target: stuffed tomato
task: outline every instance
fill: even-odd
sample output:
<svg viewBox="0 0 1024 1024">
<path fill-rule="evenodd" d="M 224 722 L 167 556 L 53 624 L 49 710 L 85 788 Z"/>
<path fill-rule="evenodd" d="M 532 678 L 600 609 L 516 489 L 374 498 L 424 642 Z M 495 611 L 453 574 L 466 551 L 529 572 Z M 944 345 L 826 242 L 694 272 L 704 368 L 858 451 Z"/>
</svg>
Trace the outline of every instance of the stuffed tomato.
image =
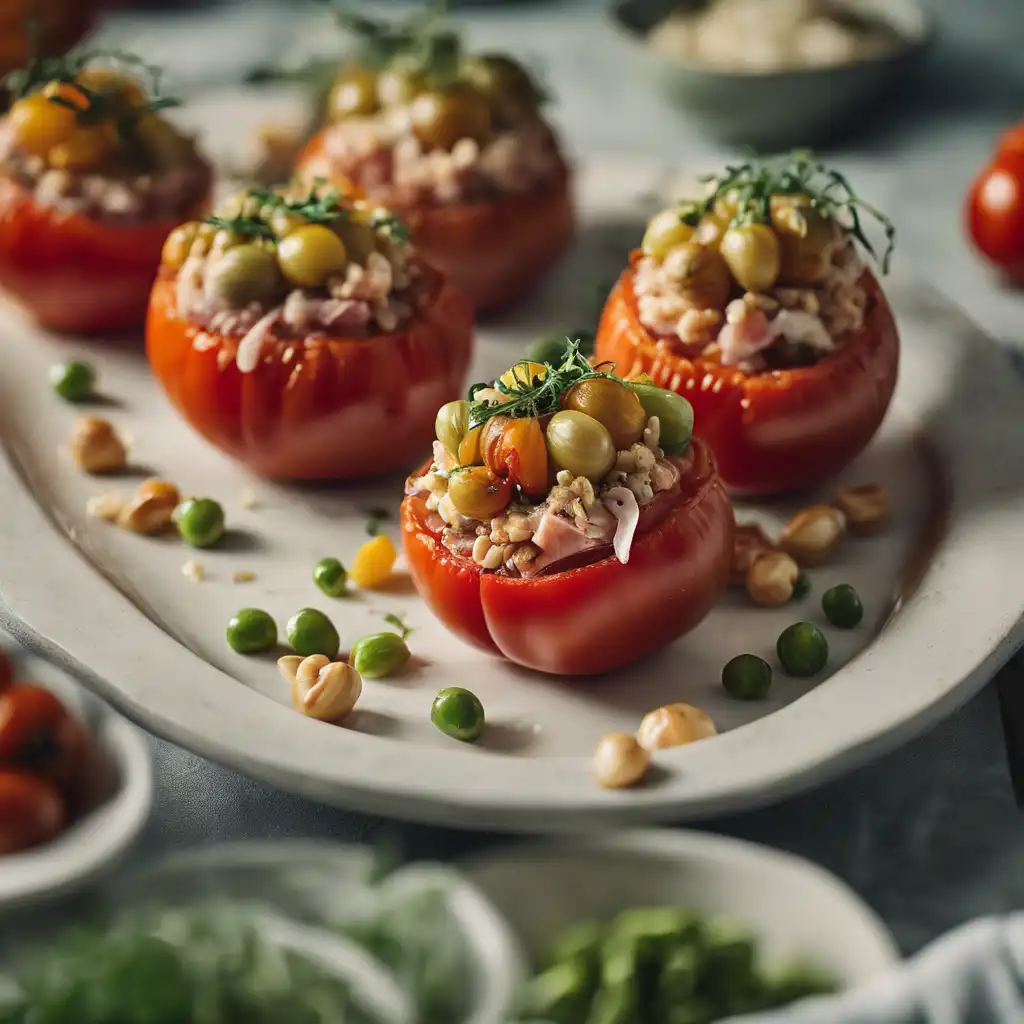
<svg viewBox="0 0 1024 1024">
<path fill-rule="evenodd" d="M 451 402 L 438 413 L 433 460 L 408 481 L 402 512 L 403 548 L 415 586 L 444 625 L 465 641 L 524 666 L 556 675 L 589 675 L 613 670 L 661 648 L 695 627 L 710 610 L 727 583 L 733 551 L 734 515 L 706 444 L 690 440 L 693 413 L 684 398 L 644 382 L 627 382 L 602 369 L 593 370 L 573 346 L 562 365 L 520 363 L 468 401 Z"/>
<path fill-rule="evenodd" d="M 161 271 L 152 292 L 147 327 L 147 351 L 152 371 L 184 418 L 207 440 L 262 475 L 282 479 L 344 479 L 376 475 L 410 463 L 430 444 L 437 405 L 460 393 L 472 350 L 473 322 L 470 304 L 410 247 L 404 225 L 386 211 L 319 185 L 307 190 L 248 190 L 233 197 L 214 217 L 180 226 L 166 240 Z"/>
<path fill-rule="evenodd" d="M 714 179 L 708 196 L 661 212 L 650 222 L 640 250 L 634 253 L 606 303 L 596 338 L 596 358 L 615 362 L 625 374 L 647 373 L 655 383 L 685 395 L 694 407 L 697 434 L 710 444 L 726 486 L 737 495 L 763 495 L 809 487 L 838 472 L 866 446 L 881 425 L 897 382 L 899 339 L 893 314 L 875 275 L 863 262 L 856 246 L 872 251 L 861 224 L 865 210 L 879 217 L 854 194 L 840 176 L 803 154 L 778 164 L 744 165 Z M 892 226 L 880 217 L 891 243 Z"/>
<path fill-rule="evenodd" d="M 192 141 L 156 112 L 174 101 L 155 95 L 156 70 L 119 56 L 126 69 L 144 68 L 151 78 L 151 90 L 126 70 L 90 63 L 88 56 L 36 64 L 16 78 L 15 100 L 0 126 L 0 289 L 39 323 L 54 329 L 91 333 L 142 325 L 165 237 L 182 220 L 206 211 L 213 175 Z"/>
<path fill-rule="evenodd" d="M 564 251 L 573 236 L 574 220 L 570 174 L 553 132 L 540 116 L 541 92 L 522 66 L 503 54 L 463 55 L 456 35 L 422 30 L 397 43 L 379 68 L 347 68 L 337 78 L 326 107 L 327 122 L 302 152 L 297 168 L 300 175 L 352 183 L 402 216 L 423 255 L 469 297 L 478 311 L 489 311 L 509 304 L 530 290 Z"/>
</svg>

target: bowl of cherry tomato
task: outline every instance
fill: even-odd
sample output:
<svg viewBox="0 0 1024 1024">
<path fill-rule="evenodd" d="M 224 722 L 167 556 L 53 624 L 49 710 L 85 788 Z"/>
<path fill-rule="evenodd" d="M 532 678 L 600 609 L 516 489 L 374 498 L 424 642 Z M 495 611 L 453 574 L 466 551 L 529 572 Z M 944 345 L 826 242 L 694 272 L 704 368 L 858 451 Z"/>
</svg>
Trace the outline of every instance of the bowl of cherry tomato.
<svg viewBox="0 0 1024 1024">
<path fill-rule="evenodd" d="M 124 852 L 144 825 L 152 804 L 152 773 L 148 749 L 141 732 L 96 700 L 86 696 L 55 669 L 35 659 L 15 657 L 12 648 L 0 648 L 0 908 L 69 889 L 95 876 Z"/>
</svg>

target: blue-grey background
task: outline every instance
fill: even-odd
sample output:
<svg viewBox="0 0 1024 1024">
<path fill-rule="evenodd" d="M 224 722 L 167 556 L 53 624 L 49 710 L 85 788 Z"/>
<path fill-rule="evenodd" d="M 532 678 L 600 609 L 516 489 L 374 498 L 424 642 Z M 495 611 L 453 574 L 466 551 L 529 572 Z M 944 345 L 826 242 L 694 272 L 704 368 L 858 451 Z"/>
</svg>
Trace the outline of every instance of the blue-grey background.
<svg viewBox="0 0 1024 1024">
<path fill-rule="evenodd" d="M 704 827 L 777 845 L 815 859 L 848 881 L 887 921 L 904 951 L 912 952 L 940 933 L 976 915 L 1024 907 L 1024 832 L 1007 773 L 997 695 L 991 686 L 933 732 L 873 765 L 811 794 L 757 812 L 705 822 Z M 832 154 L 867 196 L 892 214 L 900 231 L 901 261 L 966 309 L 976 321 L 1006 343 L 1024 348 L 1024 296 L 1002 291 L 967 248 L 961 226 L 963 193 L 973 173 L 984 161 L 997 133 L 1024 114 L 1024 3 L 1012 0 L 924 0 L 938 22 L 939 39 L 909 94 L 878 111 L 876 130 Z M 728 154 L 698 132 L 649 85 L 608 26 L 603 3 L 586 0 L 519 3 L 505 1 L 459 8 L 473 43 L 501 46 L 536 57 L 558 99 L 557 118 L 574 153 L 584 156 L 631 149 L 704 169 Z M 156 811 L 130 861 L 136 863 L 171 849 L 223 839 L 313 836 L 370 840 L 389 824 L 285 796 L 154 738 L 157 784 Z M 300 44 L 308 31 L 301 3 L 249 3 L 145 14 L 121 10 L 106 30 L 108 36 L 169 65 L 180 84 L 223 86 L 243 67 Z M 447 856 L 491 840 L 484 836 L 404 826 L 401 833 L 413 854 Z M 1024 686 L 1024 666 L 1012 664 L 1005 671 Z"/>
</svg>

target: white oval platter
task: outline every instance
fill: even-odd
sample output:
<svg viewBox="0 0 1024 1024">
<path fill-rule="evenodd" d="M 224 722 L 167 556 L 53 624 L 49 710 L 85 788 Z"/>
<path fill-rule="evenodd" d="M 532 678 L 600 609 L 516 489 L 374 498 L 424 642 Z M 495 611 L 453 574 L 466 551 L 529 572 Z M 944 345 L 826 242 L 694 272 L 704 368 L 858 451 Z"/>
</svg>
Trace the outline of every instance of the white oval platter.
<svg viewBox="0 0 1024 1024">
<path fill-rule="evenodd" d="M 1011 652 L 1024 599 L 1024 576 L 1014 570 L 1024 552 L 1024 462 L 1018 457 L 1024 412 L 1010 360 L 945 300 L 897 275 L 887 285 L 905 345 L 900 382 L 890 416 L 867 452 L 840 478 L 847 482 L 884 481 L 893 493 L 894 523 L 882 538 L 846 542 L 832 564 L 813 573 L 814 592 L 800 604 L 766 612 L 730 595 L 695 632 L 659 654 L 607 678 L 567 683 L 523 671 L 472 650 L 444 632 L 399 575 L 391 591 L 337 601 L 322 596 L 310 580 L 312 565 L 325 554 L 348 559 L 363 540 L 367 506 L 398 507 L 402 477 L 349 487 L 286 488 L 253 479 L 181 425 L 148 374 L 138 338 L 88 342 L 54 338 L 2 312 L 0 590 L 3 618 L 25 642 L 69 667 L 126 713 L 171 740 L 287 790 L 359 810 L 458 826 L 499 829 L 575 830 L 602 824 L 690 818 L 763 803 L 809 786 L 891 748 L 950 711 L 984 683 Z M 679 180 L 660 165 L 620 158 L 588 161 L 579 168 L 580 234 L 575 250 L 535 298 L 507 318 L 481 326 L 472 379 L 486 379 L 515 361 L 538 333 L 593 324 L 595 285 L 617 271 L 651 211 Z M 333 616 L 345 644 L 382 627 L 387 612 L 407 616 L 415 660 L 401 676 L 369 684 L 348 728 L 331 727 L 296 715 L 271 657 L 246 659 L 227 648 L 223 629 L 235 609 L 256 605 L 267 608 L 281 624 L 301 606 L 316 606 Z M 818 602 L 824 588 L 841 580 L 857 585 L 868 611 L 862 628 L 828 633 L 832 651 L 827 677 L 798 682 L 777 671 L 771 696 L 758 704 L 732 701 L 719 684 L 720 667 L 734 654 L 748 650 L 771 658 L 778 632 L 797 618 L 822 620 Z M 224 503 L 233 532 L 221 549 L 195 554 L 172 538 L 146 539 L 105 525 L 85 515 L 86 499 L 113 486 L 128 493 L 141 476 L 158 472 L 191 494 L 210 494 Z M 601 734 L 612 729 L 634 730 L 645 711 L 674 699 L 693 702 L 713 715 L 722 736 L 659 755 L 650 784 L 629 792 L 602 792 L 591 778 L 589 755 Z M 106 401 L 98 410 L 132 438 L 137 475 L 111 484 L 80 475 L 64 448 L 76 412 L 49 392 L 47 367 L 72 355 L 95 362 Z M 484 701 L 490 725 L 479 745 L 465 747 L 438 734 L 429 723 L 430 704 L 439 687 L 469 685 Z M 739 519 L 761 518 L 775 529 L 797 508 L 828 492 L 739 510 Z M 203 562 L 208 579 L 193 584 L 179 570 L 190 557 Z M 248 123 L 210 106 L 222 125 Z M 239 569 L 257 574 L 250 584 L 231 582 Z M 253 490 L 257 505 L 242 508 L 241 494 Z"/>
</svg>

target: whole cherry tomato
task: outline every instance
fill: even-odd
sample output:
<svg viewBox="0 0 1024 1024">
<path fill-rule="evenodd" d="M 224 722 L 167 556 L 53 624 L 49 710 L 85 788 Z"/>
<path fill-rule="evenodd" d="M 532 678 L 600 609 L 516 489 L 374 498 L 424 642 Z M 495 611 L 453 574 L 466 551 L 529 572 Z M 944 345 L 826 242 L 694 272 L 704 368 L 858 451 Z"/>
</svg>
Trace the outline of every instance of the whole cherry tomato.
<svg viewBox="0 0 1024 1024">
<path fill-rule="evenodd" d="M 702 358 L 687 359 L 661 344 L 639 320 L 632 265 L 625 270 L 609 296 L 600 321 L 595 346 L 595 359 L 616 365 L 616 372 L 627 378 L 645 373 L 660 387 L 675 391 L 688 399 L 694 409 L 694 432 L 711 446 L 725 486 L 734 494 L 751 496 L 785 492 L 811 486 L 837 473 L 867 445 L 881 424 L 894 392 L 899 362 L 899 341 L 894 317 L 876 278 L 867 271 L 861 281 L 869 300 L 862 332 L 814 365 L 752 374 Z M 632 264 L 642 255 L 634 252 Z"/>
<path fill-rule="evenodd" d="M 1004 137 L 996 157 L 973 182 L 967 197 L 966 214 L 968 231 L 978 251 L 1015 283 L 1024 283 L 1024 128 L 1019 128 Z"/>
<path fill-rule="evenodd" d="M 624 563 L 605 549 L 586 554 L 591 561 L 527 579 L 483 571 L 477 563 L 446 548 L 421 496 L 407 496 L 402 505 L 402 538 L 410 572 L 419 592 L 444 625 L 467 642 L 532 669 L 559 675 L 586 675 L 611 671 L 662 647 L 694 628 L 712 607 L 727 583 L 733 552 L 734 522 L 732 509 L 705 444 L 695 440 L 688 452 L 675 460 L 680 472 L 680 482 L 643 507 L 628 562 Z"/>
<path fill-rule="evenodd" d="M 60 794 L 53 784 L 37 776 L 21 770 L 0 769 L 0 855 L 15 853 L 51 840 L 61 831 L 67 821 L 67 812 Z"/>
<path fill-rule="evenodd" d="M 511 482 L 518 484 L 526 494 L 534 496 L 542 495 L 548 491 L 548 462 L 544 434 L 537 419 L 532 417 L 512 418 L 501 416 L 493 416 L 485 423 L 481 436 L 481 451 L 485 463 L 496 476 L 510 478 Z"/>
<path fill-rule="evenodd" d="M 62 702 L 47 689 L 29 683 L 18 683 L 10 686 L 0 697 L 0 767 L 15 767 L 31 772 L 52 782 L 63 789 L 77 783 L 77 775 L 86 752 L 86 736 L 83 729 L 70 715 Z"/>
</svg>

